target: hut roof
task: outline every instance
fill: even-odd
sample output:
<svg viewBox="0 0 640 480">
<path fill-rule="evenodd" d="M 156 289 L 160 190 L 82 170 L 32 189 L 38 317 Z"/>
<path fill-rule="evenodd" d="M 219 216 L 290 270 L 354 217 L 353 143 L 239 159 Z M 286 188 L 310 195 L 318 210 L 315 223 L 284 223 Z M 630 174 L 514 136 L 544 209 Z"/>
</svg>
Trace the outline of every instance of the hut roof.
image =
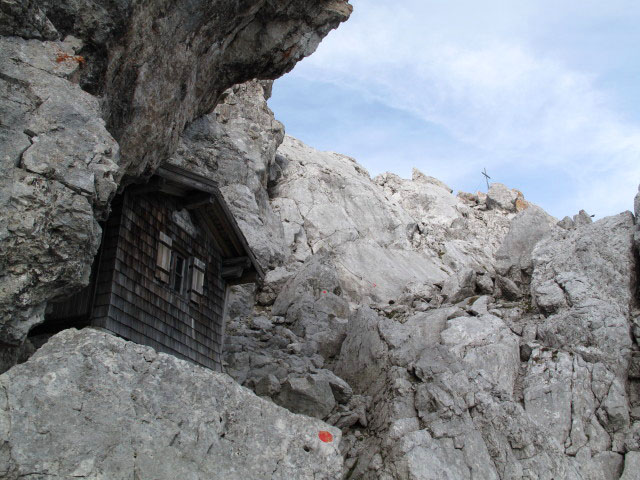
<svg viewBox="0 0 640 480">
<path fill-rule="evenodd" d="M 219 248 L 223 259 L 223 275 L 229 284 L 247 283 L 264 279 L 264 273 L 237 223 L 215 181 L 178 166 L 166 164 L 158 168 L 147 184 L 134 187 L 139 192 L 152 192 L 156 191 L 181 198 L 180 203 L 200 220 Z"/>
</svg>

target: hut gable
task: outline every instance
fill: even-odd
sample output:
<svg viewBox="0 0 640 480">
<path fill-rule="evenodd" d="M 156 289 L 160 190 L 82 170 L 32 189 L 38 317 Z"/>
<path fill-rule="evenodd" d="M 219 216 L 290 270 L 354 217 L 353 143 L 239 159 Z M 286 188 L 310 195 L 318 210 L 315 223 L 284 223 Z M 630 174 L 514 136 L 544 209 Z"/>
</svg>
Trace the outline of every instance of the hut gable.
<svg viewBox="0 0 640 480">
<path fill-rule="evenodd" d="M 103 328 L 134 342 L 144 344 L 213 369 L 221 370 L 226 296 L 227 288 L 232 284 L 256 282 L 262 278 L 263 273 L 214 181 L 175 166 L 163 166 L 146 184 L 129 186 L 112 204 L 112 213 L 104 226 L 103 241 L 92 272 L 90 285 L 70 299 L 49 306 L 45 328 L 90 325 Z"/>
</svg>

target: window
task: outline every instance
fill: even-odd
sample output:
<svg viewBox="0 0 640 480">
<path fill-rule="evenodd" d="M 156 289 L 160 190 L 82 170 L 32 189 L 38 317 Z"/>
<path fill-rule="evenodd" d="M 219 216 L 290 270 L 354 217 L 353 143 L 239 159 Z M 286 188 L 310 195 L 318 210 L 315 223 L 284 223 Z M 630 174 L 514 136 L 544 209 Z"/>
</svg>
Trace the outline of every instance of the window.
<svg viewBox="0 0 640 480">
<path fill-rule="evenodd" d="M 160 232 L 160 236 L 158 244 L 156 277 L 161 281 L 165 283 L 169 283 L 171 271 L 171 252 L 172 240 L 169 236 L 162 232 Z"/>
<path fill-rule="evenodd" d="M 200 303 L 200 298 L 204 293 L 205 263 L 199 259 L 194 257 L 191 264 L 191 300 L 196 303 Z"/>
<path fill-rule="evenodd" d="M 186 263 L 184 257 L 179 254 L 174 252 L 173 257 L 172 281 L 171 286 L 173 290 L 180 294 L 184 292 L 185 268 Z"/>
</svg>

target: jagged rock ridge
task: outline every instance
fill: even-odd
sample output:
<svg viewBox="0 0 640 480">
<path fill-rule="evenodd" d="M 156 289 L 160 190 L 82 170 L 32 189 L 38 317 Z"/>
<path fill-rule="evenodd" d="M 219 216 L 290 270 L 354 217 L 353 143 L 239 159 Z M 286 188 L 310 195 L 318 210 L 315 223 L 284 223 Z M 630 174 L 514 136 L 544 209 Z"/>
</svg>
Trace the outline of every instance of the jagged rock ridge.
<svg viewBox="0 0 640 480">
<path fill-rule="evenodd" d="M 287 136 L 271 163 L 268 190 L 273 213 L 283 222 L 284 242 L 281 251 L 291 253 L 285 264 L 268 272 L 265 286 L 255 294 L 258 304 L 255 312 L 241 306 L 255 293 L 241 290 L 228 328 L 227 369 L 237 380 L 290 409 L 319 417 L 344 429 L 345 475 L 349 478 L 593 478 L 636 478 L 640 396 L 638 380 L 638 332 L 637 253 L 633 246 L 639 230 L 634 215 L 628 212 L 593 223 L 585 212 L 559 222 L 516 191 L 495 183 L 487 194 L 460 194 L 456 197 L 446 185 L 417 171 L 409 181 L 388 173 L 373 179 L 352 159 L 334 153 L 318 152 Z"/>
</svg>

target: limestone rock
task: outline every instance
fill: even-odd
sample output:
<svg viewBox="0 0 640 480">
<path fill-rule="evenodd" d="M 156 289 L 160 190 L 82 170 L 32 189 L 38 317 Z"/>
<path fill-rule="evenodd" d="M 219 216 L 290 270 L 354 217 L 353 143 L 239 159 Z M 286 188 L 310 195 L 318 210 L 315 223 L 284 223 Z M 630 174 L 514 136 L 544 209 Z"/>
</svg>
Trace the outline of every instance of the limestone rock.
<svg viewBox="0 0 640 480">
<path fill-rule="evenodd" d="M 430 256 L 437 255 L 438 259 L 444 263 L 447 269 L 459 271 L 469 267 L 478 272 L 493 272 L 494 255 L 509 227 L 510 217 L 515 213 L 500 211 L 486 211 L 477 196 L 463 193 L 453 197 L 450 188 L 441 182 L 414 169 L 411 181 L 403 179 L 389 172 L 378 176 L 373 181 L 382 188 L 389 201 L 402 207 L 413 219 L 416 225 L 411 237 L 412 244 L 419 250 Z"/>
<path fill-rule="evenodd" d="M 578 227 L 591 224 L 593 222 L 590 215 L 584 210 L 580 210 L 580 212 L 576 215 L 574 215 L 573 220 L 574 226 Z"/>
<path fill-rule="evenodd" d="M 72 60 L 56 61 L 59 55 L 74 55 L 75 41 L 51 42 L 28 41 L 15 37 L 0 37 L 0 49 L 4 52 L 0 63 L 2 99 L 0 110 L 8 120 L 0 129 L 0 167 L 3 173 L 0 183 L 0 204 L 3 218 L 0 225 L 0 337 L 4 343 L 21 344 L 32 325 L 42 322 L 45 301 L 68 294 L 88 283 L 90 267 L 99 244 L 100 228 L 96 220 L 104 217 L 121 176 L 118 167 L 118 145 L 106 129 L 101 117 L 98 100 L 85 92 L 69 80 L 79 70 L 78 62 Z"/>
<path fill-rule="evenodd" d="M 531 254 L 535 246 L 541 239 L 550 234 L 557 221 L 537 206 L 531 206 L 517 215 L 512 221 L 508 232 L 496 254 L 496 269 L 498 273 L 520 283 L 524 283 L 525 279 L 530 278 L 533 268 Z"/>
<path fill-rule="evenodd" d="M 448 303 L 457 303 L 466 298 L 473 296 L 475 292 L 476 280 L 476 273 L 471 269 L 464 269 L 450 276 L 443 284 L 442 293 Z"/>
<path fill-rule="evenodd" d="M 498 275 L 496 279 L 496 283 L 497 295 L 503 297 L 508 300 L 519 300 L 522 296 L 522 291 L 518 285 L 512 280 L 510 278 Z"/>
<path fill-rule="evenodd" d="M 38 5 L 39 2 L 35 0 L 2 0 L 0 3 L 0 35 L 7 36 L 13 35 L 28 39 L 49 40 L 59 40 L 59 33 Z"/>
<path fill-rule="evenodd" d="M 493 209 L 501 209 L 510 212 L 516 212 L 516 200 L 523 195 L 520 192 L 514 189 L 510 189 L 501 183 L 492 183 L 490 186 L 486 202 L 488 208 Z"/>
<path fill-rule="evenodd" d="M 351 385 L 360 392 L 364 392 L 381 383 L 384 379 L 380 378 L 379 374 L 383 367 L 388 348 L 380 336 L 378 329 L 378 316 L 371 310 L 363 307 L 349 323 L 346 338 L 343 344 L 338 362 L 335 368 L 336 373 L 346 380 Z"/>
<path fill-rule="evenodd" d="M 638 472 L 640 472 L 640 452 L 635 451 L 629 452 L 625 455 L 624 466 L 624 470 L 622 475 L 618 480 L 633 480 L 638 477 Z"/>
<path fill-rule="evenodd" d="M 633 273 L 635 269 L 635 260 L 632 243 L 634 227 L 632 215 L 628 212 L 579 227 L 566 233 L 555 233 L 538 244 L 533 253 L 534 272 L 531 284 L 535 302 L 544 305 L 543 309 L 559 311 L 547 319 L 544 325 L 539 331 L 541 336 L 554 347 L 573 345 L 589 351 L 593 354 L 623 361 L 631 345 L 628 322 L 626 317 L 633 294 Z M 553 285 L 553 281 L 560 287 L 566 300 L 562 300 L 560 293 Z M 560 308 L 566 304 L 567 308 Z"/>
<path fill-rule="evenodd" d="M 20 343 L 31 326 L 40 322 L 46 301 L 72 294 L 87 283 L 89 270 L 98 245 L 100 232 L 97 222 L 107 215 L 111 199 L 126 175 L 127 182 L 147 177 L 174 153 L 186 125 L 213 110 L 227 88 L 254 78 L 274 78 L 288 71 L 302 58 L 312 53 L 323 37 L 351 14 L 351 6 L 344 0 L 252 2 L 242 4 L 207 0 L 168 2 L 158 0 L 140 4 L 126 0 L 30 0 L 23 2 L 3 0 L 0 6 L 2 35 L 1 41 L 0 92 L 3 125 L 0 129 L 0 167 L 3 171 L 0 198 L 3 216 L 0 226 L 0 285 L 0 342 Z M 251 190 L 253 198 L 236 184 L 226 192 L 251 234 L 265 226 L 271 230 L 273 241 L 263 232 L 250 238 L 265 264 L 276 262 L 285 248 L 278 241 L 280 228 L 268 214 L 269 208 L 261 188 Z M 275 122 L 263 137 L 271 136 L 272 145 L 263 154 L 268 157 L 282 132 Z M 228 141 L 220 150 L 236 154 L 238 145 Z M 266 176 L 257 174 L 249 184 L 255 186 L 256 177 L 264 184 Z M 259 163 L 255 150 L 245 155 Z M 40 40 L 64 38 L 65 42 Z"/>
<path fill-rule="evenodd" d="M 327 417 L 336 405 L 336 401 L 332 391 L 330 383 L 323 377 L 316 375 L 308 375 L 307 377 L 297 378 L 288 378 L 284 383 L 279 394 L 276 399 L 277 403 L 291 411 L 322 419 Z"/>
<path fill-rule="evenodd" d="M 176 152 L 168 162 L 191 170 L 216 181 L 220 186 L 222 192 L 249 244 L 265 268 L 274 267 L 288 257 L 288 244 L 284 243 L 283 225 L 272 209 L 267 192 L 267 186 L 270 171 L 277 149 L 284 137 L 284 127 L 274 117 L 266 102 L 271 82 L 252 81 L 234 87 L 224 92 L 222 101 L 212 113 L 199 118 L 186 129 L 181 138 Z"/>
<path fill-rule="evenodd" d="M 54 337 L 27 362 L 12 369 L 0 377 L 3 401 L 0 411 L 0 421 L 3 446 L 0 456 L 0 470 L 7 479 L 18 479 L 36 472 L 46 476 L 64 478 L 130 478 L 133 473 L 141 478 L 173 479 L 180 478 L 224 478 L 233 479 L 256 478 L 312 478 L 335 479 L 341 475 L 342 458 L 338 450 L 342 432 L 317 420 L 290 413 L 240 387 L 228 377 L 94 330 L 67 330 Z M 332 443 L 323 443 L 318 436 L 320 431 L 329 431 L 333 437 Z"/>
<path fill-rule="evenodd" d="M 476 288 L 480 293 L 485 294 L 492 294 L 494 290 L 494 284 L 492 279 L 490 275 L 486 274 L 480 274 L 476 276 Z"/>
<path fill-rule="evenodd" d="M 498 317 L 489 314 L 478 317 L 460 317 L 448 321 L 446 330 L 441 333 L 442 343 L 449 347 L 451 351 L 477 369 L 485 370 L 489 379 L 495 383 L 498 388 L 511 394 L 513 390 L 519 362 L 519 347 L 517 338 Z"/>
<path fill-rule="evenodd" d="M 128 174 L 135 177 L 146 171 L 151 171 L 172 154 L 187 123 L 211 111 L 222 92 L 233 85 L 255 78 L 274 78 L 289 70 L 302 58 L 312 53 L 325 35 L 351 14 L 351 5 L 341 0 L 306 1 L 236 4 L 218 1 L 213 4 L 205 0 L 169 2 L 153 1 L 140 6 L 128 0 L 106 2 L 101 0 L 38 0 L 30 3 L 29 14 L 37 9 L 65 34 L 73 34 L 92 46 L 86 51 L 88 67 L 84 80 L 90 90 L 104 93 L 107 124 L 121 146 L 124 167 Z"/>
<path fill-rule="evenodd" d="M 575 223 L 574 222 L 569 216 L 565 216 L 564 218 L 557 223 L 558 226 L 564 229 L 568 230 L 575 227 Z"/>
<path fill-rule="evenodd" d="M 351 158 L 328 152 L 319 152 L 290 137 L 286 136 L 278 151 L 275 168 L 278 168 L 278 176 L 273 181 L 272 196 L 278 201 L 281 222 L 299 226 L 299 231 L 288 233 L 294 241 L 293 250 L 304 249 L 303 241 L 307 246 L 307 256 L 323 248 L 333 248 L 363 238 L 374 238 L 381 247 L 408 247 L 413 220 L 405 211 L 387 201 L 383 193 L 371 180 L 367 172 Z"/>
<path fill-rule="evenodd" d="M 442 182 L 421 172 L 414 167 L 411 182 L 404 181 L 394 174 L 388 173 L 377 176 L 373 181 L 383 187 L 388 198 L 400 204 L 416 221 L 430 224 L 437 223 L 448 226 L 456 219 L 460 217 L 457 198 L 452 195 L 452 190 Z"/>
</svg>

